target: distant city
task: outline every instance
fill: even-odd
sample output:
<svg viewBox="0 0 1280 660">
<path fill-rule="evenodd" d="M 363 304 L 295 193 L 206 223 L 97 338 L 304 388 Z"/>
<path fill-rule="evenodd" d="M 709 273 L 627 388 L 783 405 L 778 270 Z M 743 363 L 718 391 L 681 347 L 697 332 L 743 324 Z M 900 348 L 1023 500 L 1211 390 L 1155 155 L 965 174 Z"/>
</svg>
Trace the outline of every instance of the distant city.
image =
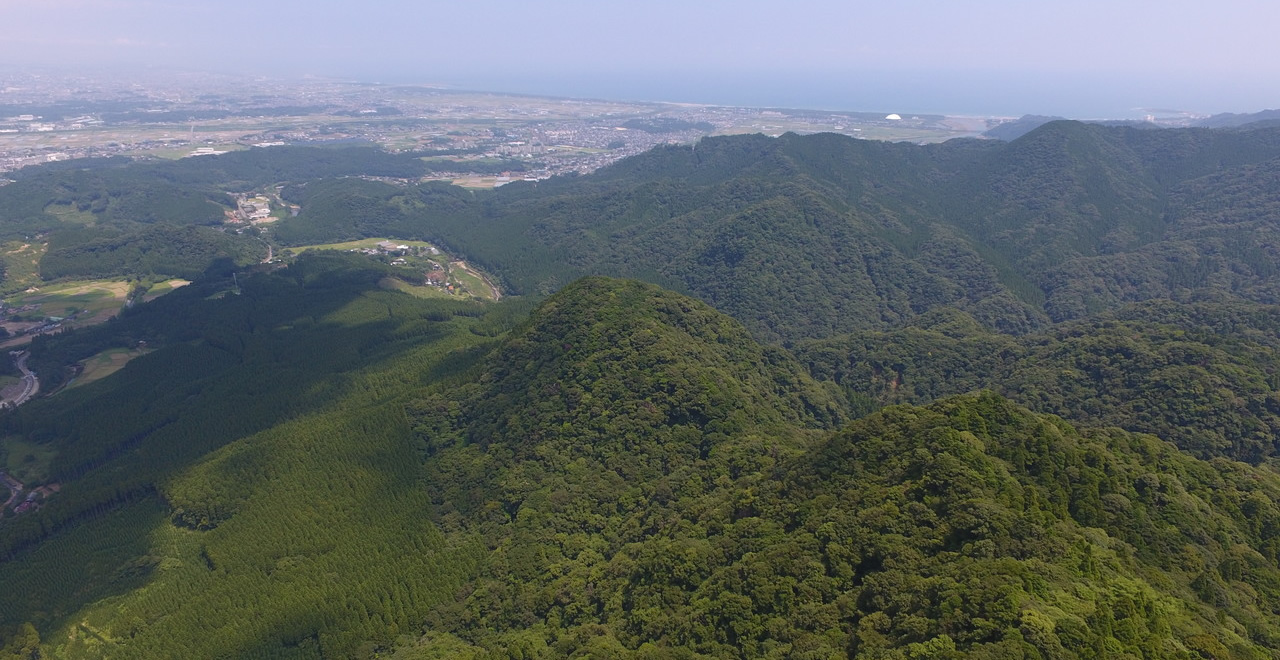
<svg viewBox="0 0 1280 660">
<path fill-rule="evenodd" d="M 916 114 L 897 108 L 860 112 L 563 98 L 407 85 L 316 79 L 287 80 L 207 74 L 156 73 L 125 77 L 75 76 L 54 73 L 0 73 L 0 172 L 62 160 L 119 156 L 174 159 L 289 144 L 373 144 L 395 153 L 417 153 L 433 162 L 431 177 L 474 187 L 493 187 L 514 180 L 536 180 L 562 174 L 586 173 L 663 144 L 691 143 L 707 135 L 835 132 L 864 139 L 933 143 L 959 137 L 980 137 L 993 128 L 1012 125 L 1016 117 Z M 1188 126 L 1206 118 L 1174 110 L 1151 110 L 1142 120 L 1160 126 Z"/>
<path fill-rule="evenodd" d="M 424 158 L 438 159 L 432 176 L 469 185 L 499 185 L 513 178 L 536 179 L 570 173 L 585 173 L 662 144 L 689 143 L 709 134 L 835 132 L 870 139 L 935 142 L 961 136 L 975 136 L 1009 118 L 914 115 L 891 110 L 865 113 L 541 97 L 405 85 L 383 85 L 343 81 L 248 79 L 211 75 L 172 75 L 149 78 L 110 79 L 25 73 L 0 75 L 0 172 L 61 160 L 116 156 L 178 158 L 286 144 L 372 143 L 394 152 L 420 152 Z"/>
</svg>

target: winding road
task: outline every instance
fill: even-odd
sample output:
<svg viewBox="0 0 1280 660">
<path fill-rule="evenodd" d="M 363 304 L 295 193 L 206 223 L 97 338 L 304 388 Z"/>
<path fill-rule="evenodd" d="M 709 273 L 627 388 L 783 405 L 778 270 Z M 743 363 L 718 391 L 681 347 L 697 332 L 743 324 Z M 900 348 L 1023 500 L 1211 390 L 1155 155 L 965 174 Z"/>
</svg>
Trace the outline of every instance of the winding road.
<svg viewBox="0 0 1280 660">
<path fill-rule="evenodd" d="M 10 494 L 2 506 L 0 504 L 0 509 L 6 509 L 11 507 L 25 488 L 24 484 L 3 471 L 0 471 L 0 481 L 8 490 Z"/>
<path fill-rule="evenodd" d="M 16 407 L 28 401 L 39 392 L 39 382 L 35 373 L 25 365 L 29 354 L 26 350 L 16 353 L 15 364 L 23 374 L 21 380 L 22 390 L 16 395 L 3 401 L 11 407 Z"/>
</svg>

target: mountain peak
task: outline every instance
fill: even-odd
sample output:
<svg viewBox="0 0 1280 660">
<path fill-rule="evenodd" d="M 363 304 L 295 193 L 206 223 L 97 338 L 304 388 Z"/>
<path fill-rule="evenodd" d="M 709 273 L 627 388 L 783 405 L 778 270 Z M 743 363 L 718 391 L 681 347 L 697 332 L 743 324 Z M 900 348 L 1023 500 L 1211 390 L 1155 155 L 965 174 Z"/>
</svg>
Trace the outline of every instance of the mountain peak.
<svg viewBox="0 0 1280 660">
<path fill-rule="evenodd" d="M 680 428 L 721 439 L 757 425 L 801 424 L 808 426 L 830 426 L 842 416 L 828 392 L 811 380 L 787 353 L 758 345 L 742 325 L 700 301 L 641 282 L 590 276 L 570 284 L 543 303 L 492 357 L 475 409 L 473 440 L 483 443 L 503 440 L 520 444 L 567 434 L 589 436 L 592 447 L 625 442 L 626 433 L 646 434 Z"/>
</svg>

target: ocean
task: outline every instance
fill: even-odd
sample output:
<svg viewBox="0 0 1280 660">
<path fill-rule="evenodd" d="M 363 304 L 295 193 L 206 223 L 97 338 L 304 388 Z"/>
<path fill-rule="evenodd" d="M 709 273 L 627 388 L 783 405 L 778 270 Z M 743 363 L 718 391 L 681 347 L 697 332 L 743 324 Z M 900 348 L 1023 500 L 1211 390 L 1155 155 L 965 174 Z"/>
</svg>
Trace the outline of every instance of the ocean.
<svg viewBox="0 0 1280 660">
<path fill-rule="evenodd" d="M 700 73 L 684 71 L 669 73 L 616 73 L 562 74 L 547 72 L 455 75 L 442 80 L 420 72 L 374 77 L 382 82 L 445 84 L 453 88 L 528 94 L 635 101 L 661 101 L 756 107 L 798 108 L 868 112 L 992 116 L 1051 115 L 1082 119 L 1137 119 L 1148 115 L 1207 114 L 1222 112 L 1253 112 L 1280 105 L 1269 86 L 1252 87 L 1226 80 L 1191 82 L 1109 72 L 1061 74 L 990 72 L 906 71 L 888 72 L 810 72 Z"/>
</svg>

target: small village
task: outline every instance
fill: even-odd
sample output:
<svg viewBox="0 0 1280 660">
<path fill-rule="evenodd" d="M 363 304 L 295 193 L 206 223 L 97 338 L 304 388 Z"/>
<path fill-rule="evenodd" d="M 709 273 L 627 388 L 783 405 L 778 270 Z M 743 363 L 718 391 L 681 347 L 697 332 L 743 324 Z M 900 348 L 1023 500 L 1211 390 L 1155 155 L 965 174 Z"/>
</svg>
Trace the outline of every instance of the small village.
<svg viewBox="0 0 1280 660">
<path fill-rule="evenodd" d="M 4 329 L 5 337 L 33 336 L 59 331 L 66 321 L 75 318 L 75 313 L 68 317 L 52 316 L 46 316 L 41 313 L 41 306 L 37 304 L 31 304 L 11 305 L 0 301 L 0 329 Z"/>
<path fill-rule="evenodd" d="M 483 299 L 498 300 L 501 296 L 498 289 L 486 276 L 470 267 L 462 260 L 453 260 L 434 245 L 423 242 L 411 242 L 413 245 L 390 240 L 382 240 L 371 246 L 351 248 L 347 251 L 363 254 L 383 260 L 388 265 L 421 271 L 421 285 L 437 289 L 449 295 L 468 295 Z"/>
<path fill-rule="evenodd" d="M 269 192 L 247 193 L 237 193 L 232 195 L 236 209 L 225 211 L 225 221 L 229 224 L 258 225 L 273 222 L 282 216 L 277 215 L 273 207 L 286 210 L 290 215 L 295 216 L 301 211 L 300 207 L 286 203 L 279 197 L 279 188 Z"/>
<path fill-rule="evenodd" d="M 9 493 L 3 505 L 0 505 L 0 516 L 19 515 L 38 510 L 47 499 L 60 490 L 60 484 L 55 483 L 47 484 L 28 489 L 27 486 L 4 470 L 0 470 L 0 481 L 7 489 Z"/>
</svg>

